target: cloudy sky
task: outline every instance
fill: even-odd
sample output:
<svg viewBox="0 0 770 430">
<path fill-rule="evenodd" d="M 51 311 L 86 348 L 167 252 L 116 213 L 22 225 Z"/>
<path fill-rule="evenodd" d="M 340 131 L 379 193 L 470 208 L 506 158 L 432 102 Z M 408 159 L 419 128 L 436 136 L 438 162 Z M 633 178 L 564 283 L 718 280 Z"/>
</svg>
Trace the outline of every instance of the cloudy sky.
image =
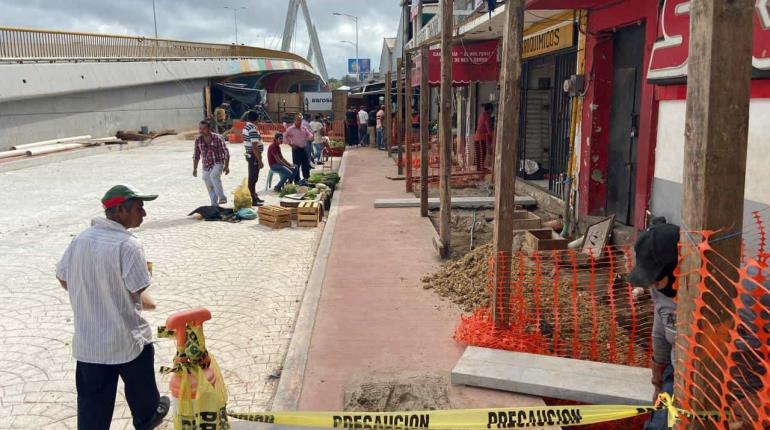
<svg viewBox="0 0 770 430">
<path fill-rule="evenodd" d="M 155 0 L 159 37 L 202 42 L 234 43 L 233 12 L 223 7 L 247 7 L 238 13 L 238 28 L 239 42 L 257 46 L 265 46 L 279 49 L 289 0 Z M 0 26 L 11 26 L 71 31 L 150 36 L 154 34 L 152 7 L 152 0 L 0 0 Z M 359 54 L 361 58 L 372 58 L 372 68 L 378 67 L 383 37 L 395 37 L 400 11 L 399 0 L 306 0 L 316 27 L 330 77 L 342 77 L 346 72 L 346 58 L 355 58 L 353 46 L 339 41 L 355 41 L 355 27 L 353 19 L 333 16 L 331 12 L 341 12 L 359 16 Z M 308 50 L 308 38 L 300 8 L 293 51 L 306 57 Z"/>
</svg>

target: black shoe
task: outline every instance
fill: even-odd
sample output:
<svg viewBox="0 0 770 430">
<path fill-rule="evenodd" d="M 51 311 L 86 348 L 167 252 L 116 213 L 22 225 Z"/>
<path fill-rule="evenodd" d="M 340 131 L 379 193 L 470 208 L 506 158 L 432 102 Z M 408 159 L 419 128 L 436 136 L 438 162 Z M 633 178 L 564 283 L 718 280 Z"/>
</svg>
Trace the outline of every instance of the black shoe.
<svg viewBox="0 0 770 430">
<path fill-rule="evenodd" d="M 161 396 L 155 413 L 148 423 L 142 428 L 146 430 L 151 430 L 156 428 L 161 424 L 168 413 L 170 408 L 170 400 L 168 396 Z"/>
<path fill-rule="evenodd" d="M 259 198 L 258 196 L 255 196 L 251 198 L 254 203 L 260 203 L 260 204 L 265 202 L 264 200 Z"/>
<path fill-rule="evenodd" d="M 263 206 L 264 202 L 253 202 L 252 207 L 259 207 Z"/>
</svg>

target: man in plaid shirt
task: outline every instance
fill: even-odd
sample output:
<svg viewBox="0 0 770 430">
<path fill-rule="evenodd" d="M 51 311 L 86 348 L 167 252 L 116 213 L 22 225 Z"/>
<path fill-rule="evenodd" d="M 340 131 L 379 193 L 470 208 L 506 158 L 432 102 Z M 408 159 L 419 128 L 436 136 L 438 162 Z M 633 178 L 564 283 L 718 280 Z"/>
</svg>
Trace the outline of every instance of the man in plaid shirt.
<svg viewBox="0 0 770 430">
<path fill-rule="evenodd" d="M 198 163 L 202 158 L 203 172 L 202 178 L 206 185 L 212 206 L 216 206 L 226 203 L 227 199 L 224 193 L 221 178 L 222 173 L 229 174 L 229 152 L 221 135 L 211 132 L 209 123 L 204 120 L 199 123 L 199 130 L 200 134 L 196 140 L 193 161 L 193 176 L 197 178 L 197 171 Z"/>
</svg>

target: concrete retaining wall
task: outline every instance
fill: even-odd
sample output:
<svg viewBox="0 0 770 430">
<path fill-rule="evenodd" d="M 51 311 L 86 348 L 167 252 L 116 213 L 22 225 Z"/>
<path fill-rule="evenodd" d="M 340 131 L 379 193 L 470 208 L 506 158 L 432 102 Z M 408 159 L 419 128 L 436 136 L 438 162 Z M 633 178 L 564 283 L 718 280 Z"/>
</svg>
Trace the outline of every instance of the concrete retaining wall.
<svg viewBox="0 0 770 430">
<path fill-rule="evenodd" d="M 204 114 L 203 89 L 207 81 L 203 78 L 105 90 L 87 91 L 50 97 L 11 101 L 0 103 L 0 150 L 6 150 L 15 145 L 56 138 L 89 134 L 95 137 L 113 136 L 117 130 L 137 130 L 142 126 L 148 126 L 151 130 L 172 129 L 179 131 L 193 129 Z"/>
</svg>

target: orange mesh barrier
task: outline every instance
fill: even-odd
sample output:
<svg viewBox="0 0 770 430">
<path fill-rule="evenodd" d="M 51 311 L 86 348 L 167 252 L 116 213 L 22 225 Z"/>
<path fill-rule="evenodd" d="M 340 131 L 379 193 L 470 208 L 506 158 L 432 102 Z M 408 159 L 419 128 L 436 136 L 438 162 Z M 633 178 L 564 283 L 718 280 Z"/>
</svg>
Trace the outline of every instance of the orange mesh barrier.
<svg viewBox="0 0 770 430">
<path fill-rule="evenodd" d="M 279 132 L 284 133 L 285 129 L 284 125 L 279 123 L 268 123 L 260 122 L 255 124 L 264 142 L 272 142 L 274 137 L 275 133 Z"/>
<path fill-rule="evenodd" d="M 653 304 L 648 294 L 635 290 L 624 279 L 631 267 L 631 247 L 620 247 L 606 247 L 598 256 L 573 250 L 561 250 L 532 252 L 518 251 L 509 256 L 499 255 L 490 258 L 487 290 L 495 302 L 498 319 L 508 323 L 495 325 L 489 308 L 477 309 L 471 316 L 462 316 L 454 338 L 463 344 L 637 366 L 647 367 L 651 354 L 651 333 L 653 317 Z M 493 286 L 494 267 L 499 264 L 511 270 L 510 281 Z"/>
<path fill-rule="evenodd" d="M 487 158 L 485 147 L 469 142 L 463 147 L 457 136 L 453 136 L 452 160 L 450 168 L 450 181 L 453 186 L 472 186 L 492 181 L 491 176 L 493 160 L 491 156 Z M 402 165 L 412 164 L 412 175 L 411 179 L 414 184 L 419 184 L 421 175 L 420 168 L 421 164 L 420 153 L 420 136 L 419 129 L 408 128 L 404 144 L 412 146 L 412 160 L 407 159 L 405 147 Z M 438 186 L 440 170 L 439 144 L 437 135 L 432 135 L 429 145 L 428 156 L 428 186 Z"/>
<path fill-rule="evenodd" d="M 695 273 L 686 273 L 681 275 L 694 275 L 697 280 L 692 321 L 687 328 L 684 321 L 677 321 L 678 336 L 676 355 L 680 370 L 675 379 L 678 393 L 684 393 L 676 401 L 681 408 L 692 410 L 721 410 L 726 418 L 718 423 L 695 417 L 684 417 L 684 428 L 770 429 L 770 269 L 767 264 L 770 256 L 766 249 L 765 223 L 762 212 L 755 212 L 742 235 L 742 252 L 739 268 L 714 248 L 715 243 L 731 236 L 710 231 L 687 235 L 687 241 L 694 245 L 686 248 L 699 254 L 700 264 Z"/>
</svg>

